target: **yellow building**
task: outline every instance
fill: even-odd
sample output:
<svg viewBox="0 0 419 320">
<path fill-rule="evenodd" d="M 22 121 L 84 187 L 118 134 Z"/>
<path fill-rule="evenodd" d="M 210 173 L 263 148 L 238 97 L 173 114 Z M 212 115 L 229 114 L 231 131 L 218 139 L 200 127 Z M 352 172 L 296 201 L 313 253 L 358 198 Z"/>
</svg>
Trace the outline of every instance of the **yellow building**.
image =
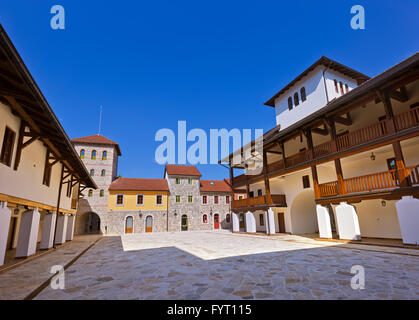
<svg viewBox="0 0 419 320">
<path fill-rule="evenodd" d="M 109 199 L 108 204 L 109 214 L 108 218 L 110 227 L 114 225 L 118 226 L 117 220 L 123 219 L 125 234 L 137 232 L 156 232 L 167 231 L 168 224 L 169 190 L 167 180 L 161 179 L 119 178 L 112 183 L 109 188 Z"/>
</svg>

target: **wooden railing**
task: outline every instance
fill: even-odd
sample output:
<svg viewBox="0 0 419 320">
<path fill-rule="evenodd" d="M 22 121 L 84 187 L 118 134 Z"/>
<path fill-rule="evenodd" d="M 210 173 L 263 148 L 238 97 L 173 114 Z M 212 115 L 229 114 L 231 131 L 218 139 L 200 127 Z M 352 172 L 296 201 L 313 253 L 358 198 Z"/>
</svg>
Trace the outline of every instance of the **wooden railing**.
<svg viewBox="0 0 419 320">
<path fill-rule="evenodd" d="M 345 134 L 336 138 L 336 147 L 334 141 L 329 141 L 313 147 L 313 158 L 316 159 L 333 153 L 337 151 L 343 151 L 355 146 L 365 143 L 373 141 L 379 138 L 392 134 L 390 129 L 392 126 L 392 119 L 385 119 L 378 122 Z M 288 168 L 293 167 L 310 160 L 309 151 L 306 150 L 285 158 L 285 163 L 281 160 L 269 164 L 267 171 L 268 174 L 280 171 Z M 394 124 L 396 132 L 419 126 L 419 106 L 412 109 L 394 116 Z M 246 184 L 246 175 L 243 174 L 234 178 L 233 183 L 234 186 L 238 186 Z M 253 176 L 249 176 L 250 179 L 263 177 L 263 174 Z"/>
<path fill-rule="evenodd" d="M 352 178 L 344 179 L 343 182 L 343 188 L 342 193 L 347 194 L 365 192 L 378 191 L 400 187 L 402 178 L 403 176 L 410 185 L 419 185 L 419 165 L 399 169 L 386 171 Z M 335 196 L 339 195 L 338 186 L 338 181 L 334 181 L 318 185 L 319 195 L 321 198 Z"/>
<path fill-rule="evenodd" d="M 233 209 L 238 208 L 242 208 L 260 206 L 269 204 L 267 202 L 266 196 L 259 196 L 257 197 L 251 197 L 246 199 L 234 200 L 232 202 L 232 207 Z M 271 197 L 273 204 L 278 205 L 286 206 L 286 199 L 285 195 L 271 195 Z"/>
</svg>

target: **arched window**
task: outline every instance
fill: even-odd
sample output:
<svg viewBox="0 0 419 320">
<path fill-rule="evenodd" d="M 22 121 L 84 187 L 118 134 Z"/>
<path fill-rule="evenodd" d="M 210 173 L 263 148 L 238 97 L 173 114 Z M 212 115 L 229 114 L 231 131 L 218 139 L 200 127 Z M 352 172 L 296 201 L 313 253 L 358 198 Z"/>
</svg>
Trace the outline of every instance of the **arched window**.
<svg viewBox="0 0 419 320">
<path fill-rule="evenodd" d="M 83 159 L 85 158 L 85 151 L 86 150 L 82 149 L 80 151 L 80 158 Z"/>
<path fill-rule="evenodd" d="M 302 87 L 300 91 L 302 103 L 303 102 L 306 100 L 306 92 L 305 87 Z"/>
<path fill-rule="evenodd" d="M 97 154 L 96 150 L 93 150 L 91 155 L 91 159 L 95 160 L 96 158 L 96 154 Z"/>
<path fill-rule="evenodd" d="M 93 190 L 91 189 L 89 189 L 88 193 L 88 197 L 92 197 L 93 195 Z"/>
<path fill-rule="evenodd" d="M 106 170 L 104 169 L 102 169 L 101 174 L 102 177 L 104 177 L 106 173 Z"/>
<path fill-rule="evenodd" d="M 343 83 L 341 82 L 339 82 L 341 93 L 343 96 L 344 92 Z"/>
<path fill-rule="evenodd" d="M 95 172 L 95 170 L 93 169 L 90 170 L 90 175 L 93 176 L 94 176 Z"/>
<path fill-rule="evenodd" d="M 203 217 L 203 223 L 208 223 L 208 218 L 206 214 L 204 214 Z"/>
<path fill-rule="evenodd" d="M 103 151 L 102 156 L 102 160 L 107 160 L 107 151 Z"/>
<path fill-rule="evenodd" d="M 300 102 L 299 101 L 299 96 L 297 91 L 294 95 L 294 105 L 297 106 L 298 106 Z"/>
<path fill-rule="evenodd" d="M 345 84 L 345 89 L 347 94 L 349 92 L 349 88 L 348 84 Z"/>
<path fill-rule="evenodd" d="M 292 110 L 293 108 L 293 104 L 292 97 L 289 97 L 288 100 L 288 106 L 289 110 Z"/>
<path fill-rule="evenodd" d="M 102 188 L 100 191 L 100 197 L 104 197 L 104 191 Z"/>
<path fill-rule="evenodd" d="M 226 217 L 226 221 L 228 224 L 229 222 L 230 224 L 231 218 L 230 214 L 227 214 Z"/>
<path fill-rule="evenodd" d="M 334 84 L 336 93 L 339 93 L 338 87 L 338 83 L 336 79 L 334 79 Z"/>
</svg>

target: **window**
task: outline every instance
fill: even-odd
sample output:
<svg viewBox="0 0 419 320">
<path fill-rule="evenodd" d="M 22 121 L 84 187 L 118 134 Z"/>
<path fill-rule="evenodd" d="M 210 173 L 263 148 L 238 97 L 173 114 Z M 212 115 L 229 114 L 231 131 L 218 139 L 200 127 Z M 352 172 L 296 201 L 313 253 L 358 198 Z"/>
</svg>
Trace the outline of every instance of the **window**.
<svg viewBox="0 0 419 320">
<path fill-rule="evenodd" d="M 208 218 L 206 214 L 204 214 L 203 217 L 203 223 L 208 223 Z"/>
<path fill-rule="evenodd" d="M 340 89 L 342 96 L 344 94 L 343 83 L 341 82 L 339 82 Z"/>
<path fill-rule="evenodd" d="M 91 159 L 95 160 L 96 158 L 96 152 L 97 154 L 96 150 L 93 150 L 91 155 Z"/>
<path fill-rule="evenodd" d="M 82 149 L 80 151 L 80 158 L 83 159 L 85 158 L 85 151 L 86 150 Z"/>
<path fill-rule="evenodd" d="M 72 190 L 71 185 L 72 185 L 72 181 L 70 180 L 67 184 L 66 196 L 69 198 L 71 197 Z"/>
<path fill-rule="evenodd" d="M 0 162 L 10 167 L 11 166 L 12 156 L 14 144 L 15 136 L 16 136 L 15 132 L 10 129 L 6 126 L 5 130 L 2 147 L 0 159 Z"/>
<path fill-rule="evenodd" d="M 262 196 L 262 189 L 258 189 L 258 190 L 257 193 L 258 191 L 258 196 Z"/>
<path fill-rule="evenodd" d="M 192 195 L 188 195 L 188 202 L 191 203 L 193 202 L 193 196 Z"/>
<path fill-rule="evenodd" d="M 264 214 L 259 214 L 259 220 L 260 226 L 264 226 Z"/>
<path fill-rule="evenodd" d="M 106 173 L 106 171 L 107 170 L 103 169 L 101 171 L 101 176 L 104 177 Z"/>
<path fill-rule="evenodd" d="M 229 204 L 230 202 L 230 196 L 226 196 L 226 204 Z"/>
<path fill-rule="evenodd" d="M 116 200 L 116 205 L 119 206 L 123 206 L 124 202 L 124 195 L 120 194 L 118 194 Z"/>
<path fill-rule="evenodd" d="M 176 178 L 175 181 L 175 182 L 178 186 L 180 183 L 180 178 Z"/>
<path fill-rule="evenodd" d="M 298 106 L 300 102 L 299 101 L 299 97 L 298 93 L 295 93 L 294 96 L 294 105 L 297 106 Z"/>
<path fill-rule="evenodd" d="M 52 171 L 52 167 L 53 166 L 49 165 L 49 151 L 47 151 L 46 154 L 45 165 L 43 179 L 43 185 L 50 186 L 51 175 Z"/>
<path fill-rule="evenodd" d="M 205 195 L 203 196 L 202 197 L 202 202 L 203 204 L 207 204 L 207 196 Z"/>
<path fill-rule="evenodd" d="M 192 178 L 188 178 L 188 184 L 191 185 L 193 184 L 193 179 Z"/>
<path fill-rule="evenodd" d="M 176 203 L 180 203 L 181 202 L 181 198 L 180 195 L 176 195 L 175 197 L 175 201 Z"/>
<path fill-rule="evenodd" d="M 140 195 L 137 195 L 137 205 L 143 205 L 144 203 L 144 196 L 142 194 L 138 194 Z"/>
<path fill-rule="evenodd" d="M 158 205 L 162 205 L 162 199 L 163 201 L 162 195 L 156 195 L 156 204 Z"/>
<path fill-rule="evenodd" d="M 252 191 L 249 192 L 249 197 L 252 198 L 254 197 L 254 192 Z"/>
<path fill-rule="evenodd" d="M 304 86 L 300 91 L 302 103 L 303 102 L 306 100 L 306 91 Z"/>
<path fill-rule="evenodd" d="M 100 191 L 100 197 L 104 197 L 104 191 L 102 188 Z"/>
<path fill-rule="evenodd" d="M 103 151 L 102 156 L 102 160 L 107 160 L 107 151 Z"/>
<path fill-rule="evenodd" d="M 218 196 L 214 196 L 214 204 L 218 204 L 219 202 L 219 197 Z"/>
<path fill-rule="evenodd" d="M 292 97 L 289 97 L 288 100 L 288 109 L 291 110 L 293 109 L 293 102 Z"/>
<path fill-rule="evenodd" d="M 303 188 L 305 188 L 303 189 L 310 188 L 310 180 L 308 175 L 302 177 L 303 183 Z"/>
<path fill-rule="evenodd" d="M 243 198 L 243 196 L 239 196 L 239 200 L 242 200 Z"/>
<path fill-rule="evenodd" d="M 226 217 L 226 221 L 228 224 L 229 222 L 230 224 L 231 218 L 230 214 L 227 214 Z"/>
<path fill-rule="evenodd" d="M 93 176 L 94 176 L 95 172 L 95 170 L 93 169 L 90 170 L 90 175 Z"/>
<path fill-rule="evenodd" d="M 397 169 L 396 160 L 395 158 L 391 158 L 386 160 L 387 162 L 388 170 L 395 170 Z"/>
<path fill-rule="evenodd" d="M 335 78 L 334 80 L 334 84 L 336 93 L 339 93 L 338 84 L 337 80 Z"/>
<path fill-rule="evenodd" d="M 345 90 L 347 94 L 349 92 L 349 88 L 348 84 L 345 84 Z"/>
<path fill-rule="evenodd" d="M 88 193 L 88 197 L 92 197 L 93 195 L 93 190 L 91 189 L 89 189 Z"/>
</svg>

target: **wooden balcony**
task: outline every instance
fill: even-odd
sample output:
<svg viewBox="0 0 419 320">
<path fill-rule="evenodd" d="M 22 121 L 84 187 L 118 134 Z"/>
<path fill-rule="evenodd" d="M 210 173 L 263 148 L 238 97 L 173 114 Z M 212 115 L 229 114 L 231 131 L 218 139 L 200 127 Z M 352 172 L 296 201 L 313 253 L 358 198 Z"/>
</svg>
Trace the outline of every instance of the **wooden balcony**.
<svg viewBox="0 0 419 320">
<path fill-rule="evenodd" d="M 286 199 L 285 195 L 271 195 L 272 203 L 268 204 L 267 198 L 268 197 L 264 196 L 253 197 L 245 199 L 235 200 L 232 201 L 232 209 L 258 209 L 258 208 L 262 209 L 266 207 L 287 207 Z"/>
<path fill-rule="evenodd" d="M 394 124 L 392 119 L 385 119 L 337 137 L 335 141 L 329 141 L 313 147 L 313 159 L 310 160 L 309 151 L 305 150 L 291 156 L 285 158 L 285 166 L 283 160 L 281 160 L 268 164 L 267 175 L 276 174 L 289 168 L 292 168 L 302 164 L 307 164 L 311 161 L 324 157 L 356 147 L 361 147 L 367 143 L 373 142 L 384 137 L 388 137 L 401 131 L 419 126 L 419 106 L 415 108 L 394 116 Z M 247 180 L 258 180 L 263 178 L 263 174 L 246 177 L 244 174 L 233 178 L 233 187 L 245 185 Z M 332 192 L 333 187 L 333 183 L 325 188 Z"/>
<path fill-rule="evenodd" d="M 324 198 L 369 192 L 376 192 L 399 188 L 403 186 L 401 184 L 403 176 L 410 187 L 419 185 L 419 165 L 408 167 L 398 170 L 391 170 L 367 175 L 346 179 L 344 179 L 341 185 L 341 190 L 339 193 L 339 181 L 334 181 L 318 185 L 319 198 Z"/>
</svg>

